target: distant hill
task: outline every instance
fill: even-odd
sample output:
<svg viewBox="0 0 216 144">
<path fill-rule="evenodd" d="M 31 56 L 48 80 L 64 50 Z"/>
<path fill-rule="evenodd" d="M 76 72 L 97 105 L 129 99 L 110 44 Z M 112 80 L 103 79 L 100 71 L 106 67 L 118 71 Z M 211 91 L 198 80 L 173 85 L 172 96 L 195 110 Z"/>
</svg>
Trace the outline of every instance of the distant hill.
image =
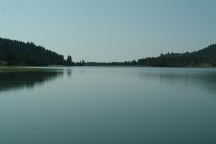
<svg viewBox="0 0 216 144">
<path fill-rule="evenodd" d="M 101 63 L 95 62 L 82 62 L 82 65 L 87 66 L 144 66 L 163 67 L 216 67 L 216 44 L 213 44 L 201 50 L 195 52 L 177 53 L 173 53 L 161 54 L 160 56 L 156 57 L 150 57 L 137 60 L 128 61 L 122 62 L 99 62 Z"/>
<path fill-rule="evenodd" d="M 58 65 L 73 65 L 72 60 L 70 56 L 69 55 L 67 60 L 65 60 L 63 55 L 58 54 L 55 52 L 48 50 L 41 46 L 36 46 L 34 43 L 28 42 L 27 43 L 15 40 L 6 39 L 0 38 L 0 65 L 15 66 L 39 66 Z"/>
<path fill-rule="evenodd" d="M 136 63 L 139 65 L 151 66 L 170 67 L 187 67 L 191 66 L 192 67 L 200 66 L 207 67 L 216 66 L 216 44 L 213 44 L 201 50 L 195 52 L 177 53 L 172 53 L 162 54 L 158 57 L 153 57 L 149 58 L 139 59 Z"/>
<path fill-rule="evenodd" d="M 84 60 L 76 63 L 72 62 L 71 56 L 68 56 L 66 60 L 65 60 L 63 55 L 58 54 L 55 52 L 48 50 L 41 46 L 36 46 L 34 43 L 28 42 L 27 43 L 15 40 L 6 39 L 0 38 L 0 65 L 9 66 L 37 66 L 60 65 L 68 65 L 73 66 L 71 65 L 84 66 L 143 66 L 166 67 L 216 67 L 216 44 L 209 45 L 209 46 L 201 50 L 193 52 L 179 53 L 172 53 L 162 54 L 157 57 L 150 57 L 137 60 L 121 62 L 99 62 L 101 63 L 95 62 L 85 62 Z"/>
</svg>

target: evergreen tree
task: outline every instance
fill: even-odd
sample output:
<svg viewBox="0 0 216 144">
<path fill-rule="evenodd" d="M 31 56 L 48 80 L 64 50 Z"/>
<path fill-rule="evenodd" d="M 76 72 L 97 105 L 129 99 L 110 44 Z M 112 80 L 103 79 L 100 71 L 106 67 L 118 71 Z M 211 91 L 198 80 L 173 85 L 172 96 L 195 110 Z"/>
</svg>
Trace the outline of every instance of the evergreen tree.
<svg viewBox="0 0 216 144">
<path fill-rule="evenodd" d="M 13 65 L 20 66 L 39 66 L 58 65 L 63 65 L 67 62 L 64 59 L 63 55 L 60 55 L 52 51 L 48 50 L 41 46 L 37 46 L 33 43 L 32 42 L 28 42 L 26 43 L 14 40 L 12 40 L 0 38 L 0 65 L 4 65 L 13 66 Z"/>
<path fill-rule="evenodd" d="M 72 58 L 70 55 L 67 57 L 66 63 L 68 66 L 72 66 L 73 65 Z"/>
</svg>

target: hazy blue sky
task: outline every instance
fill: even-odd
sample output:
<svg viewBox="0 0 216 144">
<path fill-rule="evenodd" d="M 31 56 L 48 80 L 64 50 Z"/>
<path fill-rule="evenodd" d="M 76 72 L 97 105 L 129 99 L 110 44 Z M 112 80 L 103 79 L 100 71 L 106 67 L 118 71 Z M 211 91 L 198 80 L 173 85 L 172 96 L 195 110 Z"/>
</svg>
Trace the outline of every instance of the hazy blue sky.
<svg viewBox="0 0 216 144">
<path fill-rule="evenodd" d="M 119 61 L 142 58 L 148 56 L 157 56 L 162 52 L 164 53 L 170 51 L 177 52 L 194 51 L 216 42 L 216 0 L 0 0 L 0 36 L 23 41 L 30 41 L 34 42 L 38 45 L 42 45 L 48 49 L 53 50 L 65 55 L 70 54 L 77 61 L 83 59 L 93 61 Z"/>
</svg>

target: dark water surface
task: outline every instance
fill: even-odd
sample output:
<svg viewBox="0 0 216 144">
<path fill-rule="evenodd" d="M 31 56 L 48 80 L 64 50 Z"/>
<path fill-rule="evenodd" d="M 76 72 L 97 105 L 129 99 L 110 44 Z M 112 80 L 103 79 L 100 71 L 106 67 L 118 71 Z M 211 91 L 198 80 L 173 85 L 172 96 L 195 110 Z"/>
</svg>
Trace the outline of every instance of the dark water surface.
<svg viewBox="0 0 216 144">
<path fill-rule="evenodd" d="M 56 72 L 55 70 L 36 72 L 0 72 L 0 143 L 3 144 L 145 144 L 216 144 L 216 69 L 212 68 L 159 68 L 105 67 L 73 67 L 71 68 L 62 68 Z"/>
</svg>

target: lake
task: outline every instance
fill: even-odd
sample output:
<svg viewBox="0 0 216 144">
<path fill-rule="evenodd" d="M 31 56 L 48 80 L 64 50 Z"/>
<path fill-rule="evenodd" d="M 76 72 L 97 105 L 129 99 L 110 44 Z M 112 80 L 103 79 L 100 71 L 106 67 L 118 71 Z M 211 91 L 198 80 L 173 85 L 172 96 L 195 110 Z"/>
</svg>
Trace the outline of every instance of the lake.
<svg viewBox="0 0 216 144">
<path fill-rule="evenodd" d="M 145 144 L 216 144 L 216 68 L 154 68 L 132 67 L 72 67 L 70 68 L 54 68 L 44 71 L 38 71 L 0 72 L 0 143 L 5 144 Z"/>
</svg>

